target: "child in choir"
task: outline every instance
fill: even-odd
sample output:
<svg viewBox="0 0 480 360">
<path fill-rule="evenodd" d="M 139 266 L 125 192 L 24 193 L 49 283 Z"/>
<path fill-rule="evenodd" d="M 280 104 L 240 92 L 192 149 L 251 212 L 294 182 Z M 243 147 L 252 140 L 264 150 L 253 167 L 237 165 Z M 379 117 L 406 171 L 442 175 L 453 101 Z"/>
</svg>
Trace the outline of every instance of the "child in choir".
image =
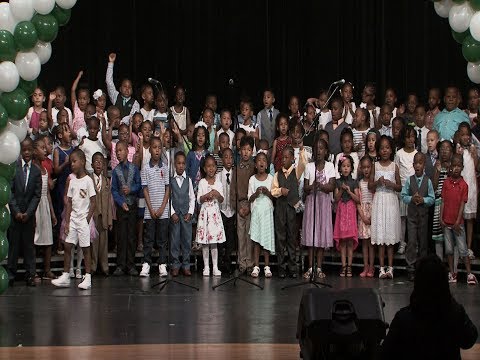
<svg viewBox="0 0 480 360">
<path fill-rule="evenodd" d="M 71 110 L 65 106 L 66 100 L 66 89 L 62 86 L 57 86 L 54 91 L 50 93 L 49 98 L 47 109 L 48 114 L 49 126 L 50 128 L 54 128 L 56 126 L 60 123 L 57 118 L 60 111 L 65 111 L 67 116 L 66 121 L 70 125 L 73 119 Z"/>
<path fill-rule="evenodd" d="M 358 108 L 355 113 L 352 132 L 353 136 L 353 150 L 357 153 L 359 158 L 362 158 L 365 153 L 365 145 L 367 133 L 369 132 L 370 114 L 365 108 Z"/>
<path fill-rule="evenodd" d="M 168 167 L 161 161 L 162 145 L 161 139 L 153 136 L 150 146 L 151 159 L 148 165 L 142 168 L 141 175 L 143 191 L 146 204 L 144 217 L 145 221 L 145 236 L 143 249 L 144 257 L 142 267 L 141 276 L 149 277 L 152 260 L 151 262 L 151 253 L 155 244 L 159 247 L 159 258 L 158 260 L 160 277 L 166 277 L 168 274 L 166 266 L 168 237 L 169 215 L 168 203 L 170 195 L 170 177 Z"/>
<path fill-rule="evenodd" d="M 202 118 L 203 122 L 207 125 L 207 129 L 209 138 L 209 145 L 208 150 L 211 154 L 212 153 L 214 152 L 216 136 L 216 132 L 214 124 L 214 113 L 211 109 L 207 108 L 205 108 L 202 114 Z"/>
<path fill-rule="evenodd" d="M 198 222 L 196 234 L 196 239 L 197 243 L 202 245 L 202 252 L 204 264 L 203 276 L 210 276 L 209 256 L 211 252 L 212 262 L 212 272 L 214 276 L 221 276 L 221 272 L 218 268 L 218 253 L 217 244 L 222 243 L 226 241 L 219 204 L 221 204 L 224 200 L 223 188 L 221 183 L 215 178 L 216 168 L 216 164 L 213 156 L 207 155 L 202 162 L 202 178 L 198 185 L 197 201 L 201 206 L 198 218 Z"/>
<path fill-rule="evenodd" d="M 119 162 L 116 156 L 116 142 L 113 141 L 112 136 L 112 126 L 106 132 L 106 125 L 104 121 L 102 128 L 102 135 L 103 143 L 107 152 L 110 154 L 111 164 L 111 168 L 113 169 L 117 166 Z M 118 131 L 118 141 L 122 141 L 127 142 L 130 137 L 130 133 L 129 128 L 126 124 L 120 124 Z M 129 144 L 128 147 L 128 156 L 127 154 L 128 161 L 133 162 L 134 157 L 136 152 L 136 148 Z"/>
<path fill-rule="evenodd" d="M 392 137 L 392 108 L 389 104 L 384 104 L 380 109 L 379 119 L 378 124 L 375 125 L 375 128 L 379 130 L 380 135 L 384 135 Z"/>
<path fill-rule="evenodd" d="M 239 124 L 239 128 L 244 130 L 246 133 L 246 135 L 253 137 L 255 140 L 255 146 L 260 136 L 260 125 L 258 122 L 258 116 L 256 121 L 254 121 L 253 116 L 253 107 L 252 103 L 248 101 L 243 101 L 241 108 L 241 114 L 243 118 L 243 122 Z"/>
<path fill-rule="evenodd" d="M 106 76 L 107 91 L 111 102 L 114 105 L 119 109 L 121 114 L 122 122 L 129 124 L 130 118 L 134 113 L 140 111 L 140 107 L 138 102 L 132 97 L 133 91 L 133 86 L 131 80 L 124 78 L 118 91 L 115 86 L 113 79 L 114 64 L 116 59 L 116 53 L 109 53 L 109 62 L 107 67 Z"/>
<path fill-rule="evenodd" d="M 170 179 L 171 206 L 170 211 L 170 240 L 171 266 L 172 266 L 171 273 L 174 277 L 178 275 L 181 269 L 185 276 L 191 276 L 190 265 L 190 257 L 192 233 L 192 224 L 191 222 L 195 207 L 195 196 L 191 179 L 187 177 L 185 170 L 186 166 L 186 157 L 184 153 L 180 151 L 175 154 L 175 173 Z M 183 257 L 180 263 L 179 256 Z"/>
<path fill-rule="evenodd" d="M 215 130 L 220 126 L 220 122 L 221 118 L 220 116 L 221 115 L 216 112 L 218 107 L 216 95 L 212 94 L 208 94 L 206 97 L 204 107 L 207 108 L 211 109 L 214 114 L 214 118 L 213 125 L 215 129 Z"/>
<path fill-rule="evenodd" d="M 140 92 L 142 101 L 143 101 L 143 105 L 141 109 L 140 108 L 140 112 L 142 115 L 144 120 L 148 120 L 153 121 L 153 115 L 155 111 L 153 107 L 155 98 L 154 97 L 154 92 L 152 86 L 149 84 L 144 84 L 141 88 Z"/>
<path fill-rule="evenodd" d="M 43 110 L 40 114 L 38 122 L 38 128 L 35 135 L 31 135 L 35 138 L 39 138 L 40 136 L 51 135 L 51 133 L 50 129 L 48 125 L 48 120 L 47 111 Z"/>
<path fill-rule="evenodd" d="M 441 101 L 441 93 L 439 88 L 432 88 L 429 90 L 428 99 L 428 110 L 425 116 L 425 125 L 430 131 L 433 127 L 434 119 L 436 115 L 440 112 L 439 106 Z"/>
<path fill-rule="evenodd" d="M 268 165 L 268 160 L 267 155 L 263 153 L 258 153 L 255 159 L 255 174 L 249 178 L 248 193 L 248 197 L 251 204 L 251 220 L 249 234 L 251 239 L 254 243 L 254 266 L 250 275 L 255 278 L 259 276 L 260 270 L 259 264 L 260 252 L 262 250 L 264 257 L 265 264 L 264 269 L 264 274 L 267 279 L 273 276 L 269 264 L 269 256 L 275 254 L 274 212 L 273 201 L 273 197 L 271 193 L 271 189 L 273 177 L 267 173 Z"/>
<path fill-rule="evenodd" d="M 352 264 L 353 252 L 358 244 L 358 233 L 356 217 L 356 213 L 357 205 L 360 201 L 360 195 L 357 182 L 353 179 L 352 174 L 354 171 L 354 163 L 353 158 L 349 155 L 343 155 L 339 154 L 338 170 L 340 174 L 340 178 L 336 180 L 336 186 L 334 196 L 335 201 L 338 203 L 336 213 L 333 237 L 336 243 L 336 247 L 340 250 L 342 266 L 340 273 L 340 277 L 352 277 Z"/>
<path fill-rule="evenodd" d="M 360 195 L 359 196 L 359 204 L 357 205 L 358 215 L 358 237 L 362 242 L 362 251 L 364 267 L 363 271 L 360 273 L 360 277 L 368 277 L 370 278 L 374 276 L 374 261 L 375 257 L 374 252 L 374 248 L 371 242 L 371 218 L 372 212 L 373 192 L 368 187 L 368 185 L 372 171 L 373 163 L 370 156 L 366 155 L 360 160 L 360 165 L 362 176 L 358 183 Z"/>
<path fill-rule="evenodd" d="M 313 270 L 313 257 L 316 256 L 317 261 L 316 263 L 315 276 L 321 279 L 325 277 L 322 267 L 323 256 L 324 250 L 333 246 L 333 237 L 331 199 L 331 194 L 335 188 L 335 172 L 333 163 L 326 161 L 328 158 L 328 143 L 324 140 L 317 137 L 314 146 L 314 161 L 306 165 L 304 176 L 304 190 L 306 194 L 305 209 L 303 219 L 301 245 L 308 247 L 308 269 L 303 278 L 310 278 Z"/>
<path fill-rule="evenodd" d="M 368 117 L 369 121 L 366 125 L 371 128 L 375 128 L 375 125 L 379 116 L 380 111 L 380 107 L 375 105 L 376 91 L 376 85 L 370 82 L 365 84 L 364 88 L 362 92 L 362 102 L 359 107 L 367 110 L 370 116 Z"/>
<path fill-rule="evenodd" d="M 71 101 L 73 112 L 73 118 L 72 122 L 70 126 L 72 133 L 72 139 L 75 139 L 79 130 L 86 127 L 84 112 L 86 111 L 87 106 L 90 102 L 90 93 L 88 89 L 84 88 L 79 89 L 77 94 L 77 90 L 78 84 L 80 80 L 83 75 L 83 71 L 80 71 L 77 76 L 72 85 L 71 90 Z"/>
<path fill-rule="evenodd" d="M 367 134 L 365 143 L 366 153 L 365 155 L 369 156 L 372 162 L 376 162 L 378 159 L 377 149 L 376 144 L 379 140 L 380 139 L 380 135 L 378 131 L 374 129 L 370 129 Z"/>
<path fill-rule="evenodd" d="M 270 149 L 269 145 L 267 140 L 263 139 L 262 138 L 259 142 L 259 149 L 257 153 L 263 153 L 268 156 L 267 157 L 269 161 L 269 166 L 268 173 L 273 176 L 275 175 L 275 171 L 273 163 L 271 161 L 269 149 Z"/>
<path fill-rule="evenodd" d="M 219 250 L 221 256 L 220 259 L 220 270 L 224 269 L 229 273 L 231 270 L 231 261 L 230 256 L 235 246 L 235 234 L 236 230 L 235 225 L 235 209 L 232 205 L 230 199 L 231 184 L 233 179 L 232 176 L 233 172 L 232 168 L 233 164 L 233 151 L 229 148 L 227 148 L 222 151 L 222 161 L 223 167 L 222 171 L 216 174 L 217 180 L 221 182 L 225 199 L 220 205 L 221 214 L 226 238 L 226 242 L 222 244 Z"/>
<path fill-rule="evenodd" d="M 120 111 L 116 106 L 112 105 L 107 108 L 107 116 L 105 120 L 109 122 L 105 122 L 108 126 L 104 127 L 107 132 L 111 132 L 112 141 L 116 143 L 119 139 L 119 135 L 118 135 L 120 123 L 121 122 Z M 102 127 L 102 132 L 103 130 L 103 125 Z"/>
<path fill-rule="evenodd" d="M 235 138 L 234 157 L 234 164 L 237 165 L 240 163 L 241 157 L 241 148 L 240 144 L 243 137 L 248 136 L 245 134 L 247 134 L 245 130 L 241 128 L 238 128 L 235 133 Z M 268 150 L 268 145 L 267 148 Z"/>
<path fill-rule="evenodd" d="M 427 135 L 429 131 L 425 126 L 425 109 L 424 105 L 417 105 L 414 112 L 414 117 L 415 127 L 414 127 L 417 132 L 417 139 L 416 146 L 417 150 L 425 154 L 427 153 Z"/>
<path fill-rule="evenodd" d="M 286 275 L 287 266 L 286 259 L 288 255 L 288 270 L 293 278 L 297 278 L 297 266 L 295 256 L 297 233 L 296 210 L 300 203 L 299 192 L 299 180 L 304 171 L 306 163 L 305 152 L 302 148 L 300 152 L 300 157 L 298 165 L 294 167 L 294 151 L 292 147 L 286 147 L 282 153 L 282 167 L 279 171 L 275 173 L 271 193 L 276 198 L 275 221 L 276 250 L 279 266 L 279 277 L 283 279 Z"/>
<path fill-rule="evenodd" d="M 218 138 L 218 143 L 219 145 L 218 152 L 215 152 L 213 155 L 216 161 L 217 165 L 217 173 L 221 172 L 222 168 L 223 168 L 222 155 L 223 151 L 230 148 L 230 139 L 227 133 L 222 133 Z"/>
<path fill-rule="evenodd" d="M 127 273 L 133 276 L 137 276 L 138 272 L 135 268 L 135 252 L 136 246 L 135 228 L 137 217 L 137 194 L 141 188 L 141 182 L 138 168 L 127 160 L 128 146 L 126 142 L 119 141 L 116 146 L 116 151 L 119 164 L 112 172 L 112 194 L 116 206 L 117 228 L 117 267 L 114 273 L 115 277 Z"/>
<path fill-rule="evenodd" d="M 453 257 L 453 247 L 458 247 L 459 254 L 463 259 L 467 273 L 467 284 L 474 285 L 478 283 L 476 277 L 471 271 L 470 260 L 465 236 L 464 221 L 463 217 L 465 204 L 468 202 L 468 186 L 462 177 L 461 173 L 463 169 L 463 157 L 459 154 L 452 155 L 451 164 L 449 171 L 449 177 L 444 181 L 442 192 L 442 202 L 440 212 L 440 222 L 444 232 L 445 244 L 445 252 L 447 256 L 449 268 L 449 283 L 457 283 L 457 275 L 454 270 Z"/>
<path fill-rule="evenodd" d="M 394 161 L 394 147 L 392 138 L 384 135 L 383 134 L 377 144 L 377 154 L 379 154 L 379 160 L 374 163 L 373 173 L 370 178 L 368 187 L 370 191 L 375 191 L 372 205 L 371 228 L 371 241 L 373 245 L 377 245 L 379 250 L 380 271 L 379 276 L 380 279 L 393 279 L 393 257 L 394 245 L 400 241 L 401 224 L 399 202 L 397 193 L 400 192 L 402 187 L 400 179 L 399 167 Z M 384 262 L 385 250 L 387 246 L 388 267 L 385 269 Z"/>
<path fill-rule="evenodd" d="M 294 95 L 290 97 L 288 105 L 289 115 L 289 122 L 292 126 L 295 122 L 300 122 L 303 118 L 303 117 L 300 113 L 300 101 L 299 97 Z M 314 113 L 315 111 L 315 107 L 314 109 Z"/>
<path fill-rule="evenodd" d="M 53 155 L 53 172 L 57 180 L 54 189 L 54 203 L 55 215 L 57 219 L 61 219 L 61 216 L 64 210 L 64 205 L 65 185 L 68 177 L 71 173 L 70 162 L 69 157 L 74 149 L 71 142 L 71 132 L 68 123 L 62 123 L 57 126 L 57 137 L 59 141 L 59 145 L 55 147 Z M 62 256 L 63 252 L 63 245 L 61 242 L 57 244 L 57 250 Z M 55 231 L 59 231 L 58 226 Z"/>
<path fill-rule="evenodd" d="M 448 140 L 444 140 L 438 143 L 438 152 L 439 154 L 438 159 L 435 164 L 433 179 L 433 184 L 435 191 L 435 202 L 433 219 L 432 236 L 435 246 L 435 252 L 440 259 L 444 259 L 444 241 L 443 230 L 440 221 L 440 212 L 442 201 L 442 195 L 441 197 L 444 182 L 448 175 L 451 163 L 451 159 L 453 152 L 453 144 Z M 436 131 L 435 129 L 430 131 Z"/>
<path fill-rule="evenodd" d="M 400 178 L 402 187 L 404 186 L 408 178 L 415 174 L 414 165 L 414 157 L 417 152 L 415 146 L 417 135 L 413 127 L 407 126 L 404 132 L 404 147 L 397 151 L 395 155 L 395 163 L 399 169 Z M 407 223 L 407 204 L 401 201 L 399 202 L 401 221 L 400 245 L 398 249 L 398 254 L 404 254 L 406 248 L 405 235 Z"/>
<path fill-rule="evenodd" d="M 263 93 L 263 102 L 264 108 L 258 113 L 257 118 L 255 124 L 260 127 L 260 129 L 258 138 L 266 139 L 272 145 L 276 134 L 276 119 L 280 111 L 274 108 L 275 100 L 275 96 L 273 90 L 267 88 Z M 253 109 L 250 103 L 250 110 L 254 111 Z"/>
<path fill-rule="evenodd" d="M 468 115 L 470 120 L 470 124 L 472 127 L 477 124 L 477 120 L 479 111 L 480 103 L 480 94 L 478 88 L 474 87 L 472 87 L 468 92 L 468 106 L 466 110 L 465 108 L 465 111 Z"/>
<path fill-rule="evenodd" d="M 86 160 L 83 152 L 79 149 L 75 149 L 70 156 L 72 172 L 76 176 L 71 178 L 68 186 L 67 197 L 65 232 L 67 236 L 65 240 L 64 266 L 64 270 L 62 274 L 58 279 L 52 280 L 52 284 L 59 287 L 66 287 L 70 286 L 70 276 L 69 271 L 72 247 L 78 244 L 81 248 L 84 256 L 86 273 L 83 280 L 77 287 L 86 291 L 91 288 L 91 265 L 90 242 L 90 228 L 89 224 L 91 219 L 94 214 L 96 203 L 96 194 L 93 180 L 87 174 L 85 167 Z"/>
<path fill-rule="evenodd" d="M 33 106 L 29 108 L 25 119 L 26 119 L 28 127 L 28 133 L 34 137 L 37 135 L 39 128 L 40 113 L 47 110 L 43 107 L 45 100 L 45 96 L 44 92 L 41 88 L 37 87 L 34 91 L 32 95 L 32 100 Z"/>
<path fill-rule="evenodd" d="M 220 124 L 221 128 L 217 131 L 217 138 L 219 141 L 219 138 L 222 133 L 226 133 L 229 137 L 230 143 L 229 147 L 233 150 L 233 145 L 235 138 L 235 133 L 230 129 L 232 122 L 232 118 L 230 110 L 222 110 L 220 114 Z"/>
<path fill-rule="evenodd" d="M 180 137 L 180 141 L 183 141 L 183 144 L 185 155 L 188 156 L 188 154 L 192 148 L 193 134 L 195 130 L 195 124 L 192 123 L 187 126 L 186 135 Z"/>
<path fill-rule="evenodd" d="M 54 186 L 53 178 L 54 174 L 53 169 L 54 166 L 52 158 L 53 158 L 53 141 L 50 135 L 44 135 L 39 137 L 39 139 L 43 140 L 45 144 L 46 154 L 45 158 L 42 162 L 42 166 L 46 169 L 47 172 L 49 177 L 48 182 L 48 187 L 49 191 L 53 190 Z"/>
<path fill-rule="evenodd" d="M 152 120 L 154 131 L 160 132 L 161 127 L 167 128 L 171 125 L 169 124 L 168 111 L 168 97 L 165 91 L 162 90 L 157 93 L 155 100 L 156 109 L 154 110 Z"/>
<path fill-rule="evenodd" d="M 402 201 L 408 206 L 408 241 L 405 259 L 406 257 L 408 276 L 410 281 L 414 280 L 415 265 L 417 260 L 427 255 L 428 249 L 428 222 L 429 208 L 435 203 L 435 196 L 433 186 L 431 180 L 424 174 L 425 164 L 425 153 L 417 152 L 414 157 L 414 168 L 415 174 L 408 178 L 402 189 L 401 196 Z"/>
<path fill-rule="evenodd" d="M 303 139 L 304 145 L 312 148 L 316 132 L 318 121 L 315 121 L 315 115 L 315 109 L 313 105 L 307 104 L 306 109 L 305 116 L 299 121 L 293 121 L 295 122 L 290 121 L 289 126 L 290 130 L 293 131 L 295 125 L 299 124 L 302 128 L 302 131 L 305 135 Z"/>
<path fill-rule="evenodd" d="M 277 132 L 279 136 L 273 141 L 272 150 L 272 158 L 274 163 L 275 171 L 279 171 L 282 166 L 282 162 L 283 150 L 288 146 L 292 146 L 292 139 L 289 135 L 289 127 L 288 118 L 286 114 L 280 113 L 275 120 Z"/>
<path fill-rule="evenodd" d="M 397 151 L 401 149 L 405 146 L 405 126 L 403 118 L 399 117 L 397 117 L 392 120 L 392 137 L 394 141 L 395 151 Z"/>
<path fill-rule="evenodd" d="M 353 85 L 349 82 L 347 82 L 342 85 L 342 87 L 340 91 L 344 104 L 343 116 L 346 123 L 350 125 L 353 123 L 353 119 L 355 115 L 356 106 L 355 102 L 352 101 L 353 97 Z"/>
<path fill-rule="evenodd" d="M 459 142 L 456 147 L 456 152 L 463 156 L 463 165 L 462 176 L 468 186 L 468 200 L 464 207 L 464 219 L 466 223 L 466 236 L 468 251 L 468 255 L 471 260 L 475 258 L 472 248 L 473 234 L 473 230 L 476 218 L 477 206 L 477 196 L 478 198 L 476 171 L 478 167 L 478 158 L 477 151 L 474 144 L 472 144 L 472 135 L 470 126 L 467 122 L 463 122 L 458 126 L 459 138 Z"/>
<path fill-rule="evenodd" d="M 430 130 L 426 129 L 428 133 L 427 134 L 426 141 L 427 147 L 425 165 L 425 174 L 433 181 L 434 176 L 434 172 L 436 165 L 437 160 L 439 157 L 439 153 L 437 147 L 439 140 L 439 136 L 438 131 L 434 130 Z"/>
<path fill-rule="evenodd" d="M 50 268 L 53 240 L 52 225 L 56 226 L 57 220 L 55 216 L 49 190 L 49 175 L 46 169 L 42 164 L 46 157 L 46 149 L 44 139 L 38 139 L 34 141 L 33 148 L 34 148 L 33 157 L 33 164 L 40 169 L 42 182 L 41 195 L 40 201 L 36 210 L 35 218 L 36 222 L 34 239 L 34 243 L 39 249 L 43 250 L 44 256 L 44 272 L 42 278 L 45 279 L 54 279 L 55 277 Z"/>
<path fill-rule="evenodd" d="M 185 134 L 187 128 L 191 122 L 191 118 L 189 109 L 185 105 L 186 96 L 185 95 L 186 92 L 184 87 L 178 84 L 175 88 L 175 101 L 174 105 L 170 107 L 171 112 L 175 119 L 182 134 Z"/>
<path fill-rule="evenodd" d="M 405 106 L 405 110 L 402 116 L 406 125 L 415 126 L 415 110 L 418 105 L 418 98 L 416 94 L 415 93 L 411 93 L 407 95 L 407 100 Z"/>
<path fill-rule="evenodd" d="M 103 154 L 104 158 L 108 157 L 107 156 L 107 152 L 105 147 L 97 136 L 99 131 L 100 124 L 99 119 L 95 117 L 91 117 L 88 121 L 88 138 L 84 138 L 79 146 L 79 148 L 83 151 L 85 155 L 87 160 L 86 165 L 86 169 L 89 175 L 93 173 L 92 160 L 93 154 L 99 152 Z"/>
<path fill-rule="evenodd" d="M 324 130 L 328 132 L 329 138 L 329 152 L 335 156 L 341 152 L 341 134 L 344 129 L 349 127 L 344 118 L 343 119 L 344 103 L 341 98 L 336 98 L 332 100 L 331 105 L 332 121 L 326 125 Z"/>
<path fill-rule="evenodd" d="M 397 108 L 396 105 L 398 100 L 396 91 L 392 88 L 387 88 L 385 92 L 384 104 L 389 105 L 390 109 L 391 109 L 392 119 L 396 117 L 397 117 Z M 398 114 L 399 117 L 401 115 L 399 114 Z"/>
<path fill-rule="evenodd" d="M 96 195 L 96 202 L 95 211 L 93 216 L 98 233 L 98 237 L 92 244 L 92 262 L 91 269 L 92 273 L 99 273 L 105 276 L 109 275 L 108 256 L 108 232 L 112 230 L 112 215 L 111 192 L 111 187 L 110 182 L 105 175 L 105 170 L 106 160 L 102 153 L 98 152 L 93 155 L 92 160 L 93 173 L 91 176 L 94 183 Z"/>
<path fill-rule="evenodd" d="M 174 158 L 176 153 L 183 150 L 182 144 L 178 144 L 176 140 L 180 136 L 180 131 L 175 123 L 171 128 L 163 129 L 163 134 L 160 134 L 163 146 L 161 154 L 161 159 L 162 163 L 166 166 L 170 177 L 173 176 L 175 169 L 175 163 Z"/>
<path fill-rule="evenodd" d="M 328 99 L 328 94 L 327 90 L 321 90 L 319 96 L 317 103 L 317 113 L 320 112 L 319 125 L 319 129 L 325 129 L 325 128 L 328 123 L 332 121 L 332 113 L 330 109 L 326 106 L 325 105 Z"/>
<path fill-rule="evenodd" d="M 187 156 L 186 161 L 187 175 L 192 181 L 193 186 L 195 192 L 197 192 L 198 184 L 202 177 L 201 174 L 201 165 L 200 165 L 202 161 L 208 153 L 209 144 L 209 140 L 208 133 L 206 125 L 202 122 L 198 122 L 195 126 L 193 137 L 192 149 Z"/>
<path fill-rule="evenodd" d="M 352 176 L 353 180 L 357 179 L 358 172 L 359 158 L 357 153 L 353 151 L 353 134 L 351 128 L 345 128 L 342 132 L 340 138 L 342 152 L 337 155 L 335 163 L 336 178 L 338 179 L 341 178 L 341 173 L 339 164 L 342 157 L 349 156 L 353 159 L 352 170 Z"/>
<path fill-rule="evenodd" d="M 240 159 L 237 166 L 233 169 L 231 186 L 230 187 L 230 194 L 231 208 L 236 210 L 237 216 L 237 226 L 239 267 L 240 273 L 251 273 L 253 268 L 252 251 L 252 243 L 249 235 L 249 231 L 251 222 L 251 216 L 250 205 L 248 201 L 248 185 L 250 177 L 254 174 L 255 169 L 252 155 L 254 144 L 254 139 L 250 136 L 243 136 L 240 142 Z"/>
</svg>

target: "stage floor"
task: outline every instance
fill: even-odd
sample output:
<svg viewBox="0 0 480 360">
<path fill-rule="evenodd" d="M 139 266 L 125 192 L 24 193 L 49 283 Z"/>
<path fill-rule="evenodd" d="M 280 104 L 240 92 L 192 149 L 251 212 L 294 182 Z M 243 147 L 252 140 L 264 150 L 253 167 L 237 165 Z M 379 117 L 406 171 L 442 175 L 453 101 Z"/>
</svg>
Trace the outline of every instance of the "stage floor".
<svg viewBox="0 0 480 360">
<path fill-rule="evenodd" d="M 270 344 L 277 345 L 298 343 L 295 337 L 299 304 L 304 287 L 282 290 L 282 286 L 299 281 L 291 279 L 259 279 L 253 280 L 266 287 L 262 290 L 240 281 L 235 287 L 231 284 L 212 290 L 211 286 L 228 278 L 206 278 L 196 275 L 191 278 L 178 277 L 177 279 L 199 287 L 199 292 L 171 282 L 161 293 L 158 288 L 151 289 L 151 285 L 159 281 L 158 275 L 150 278 L 126 277 L 93 277 L 93 290 L 83 291 L 76 288 L 79 280 L 72 281 L 72 288 L 56 288 L 45 281 L 34 288 L 26 287 L 21 280 L 0 296 L 0 347 L 61 346 L 63 350 L 76 346 L 84 346 L 108 353 L 108 347 L 92 345 L 145 345 L 137 349 L 155 353 L 151 344 L 241 344 Z M 402 275 L 390 281 L 374 279 L 342 278 L 327 272 L 327 281 L 336 289 L 351 287 L 373 287 L 378 288 L 385 303 L 385 320 L 390 323 L 396 311 L 407 304 L 413 285 Z M 480 330 L 480 299 L 478 287 L 469 287 L 463 281 L 450 287 L 458 301 L 464 305 L 469 315 Z M 47 359 L 50 353 L 46 349 L 36 351 L 32 348 L 21 350 L 0 348 L 0 358 L 43 358 L 42 353 Z M 175 347 L 159 346 L 157 356 Z M 280 348 L 292 355 L 294 347 Z M 221 348 L 207 347 L 211 351 L 217 350 L 221 353 Z"/>
</svg>

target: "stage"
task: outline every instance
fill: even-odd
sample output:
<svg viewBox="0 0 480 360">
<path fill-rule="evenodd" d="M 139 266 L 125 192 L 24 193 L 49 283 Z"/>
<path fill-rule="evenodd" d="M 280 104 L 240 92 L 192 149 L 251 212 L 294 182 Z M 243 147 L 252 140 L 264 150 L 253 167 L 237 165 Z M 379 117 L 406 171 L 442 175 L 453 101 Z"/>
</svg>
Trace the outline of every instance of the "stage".
<svg viewBox="0 0 480 360">
<path fill-rule="evenodd" d="M 45 281 L 34 288 L 26 287 L 20 280 L 0 297 L 1 320 L 0 343 L 0 359 L 50 359 L 61 355 L 78 359 L 98 357 L 103 359 L 118 358 L 222 358 L 226 357 L 247 359 L 262 358 L 289 359 L 298 357 L 298 346 L 295 338 L 298 310 L 303 288 L 281 290 L 282 286 L 299 281 L 291 279 L 257 279 L 253 281 L 265 286 L 264 291 L 239 281 L 235 287 L 231 284 L 212 290 L 211 286 L 228 278 L 204 278 L 198 274 L 190 278 L 178 277 L 177 279 L 199 287 L 197 291 L 171 283 L 162 291 L 149 288 L 159 280 L 158 275 L 147 279 L 135 277 L 93 277 L 93 290 L 80 291 L 73 284 L 78 284 L 80 280 L 73 281 L 70 288 L 56 288 Z M 385 304 L 385 321 L 390 322 L 397 310 L 408 303 L 413 284 L 407 281 L 405 275 L 400 273 L 393 281 L 375 279 L 341 278 L 336 274 L 337 268 L 327 269 L 327 282 L 337 289 L 349 287 L 378 287 Z M 466 286 L 462 275 L 461 282 L 451 286 L 452 291 L 459 302 L 463 304 L 474 323 L 480 329 L 480 300 L 478 287 Z M 480 356 L 480 345 L 464 355 L 466 359 L 470 355 Z"/>
</svg>

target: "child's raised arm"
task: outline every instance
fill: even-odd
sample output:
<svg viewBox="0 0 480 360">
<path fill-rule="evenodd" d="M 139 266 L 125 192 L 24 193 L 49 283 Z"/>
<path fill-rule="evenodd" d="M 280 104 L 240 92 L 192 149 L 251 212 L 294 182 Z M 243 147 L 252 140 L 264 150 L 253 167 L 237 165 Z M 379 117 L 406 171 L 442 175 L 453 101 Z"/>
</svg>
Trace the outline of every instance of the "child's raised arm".
<svg viewBox="0 0 480 360">
<path fill-rule="evenodd" d="M 53 102 L 56 98 L 56 94 L 55 92 L 51 92 L 49 95 L 49 98 L 47 108 L 47 113 L 48 125 L 49 129 L 52 129 L 53 127 L 53 123 L 52 108 L 52 104 Z"/>
<path fill-rule="evenodd" d="M 115 87 L 115 85 L 113 81 L 113 75 L 114 63 L 116 59 L 116 53 L 110 53 L 109 56 L 109 62 L 107 67 L 106 76 L 106 80 L 107 90 L 110 100 L 113 105 L 116 101 L 119 94 L 118 90 Z"/>
<path fill-rule="evenodd" d="M 72 85 L 71 90 L 71 98 L 72 110 L 75 109 L 75 106 L 77 102 L 76 93 L 76 92 L 80 79 L 83 75 L 83 71 L 79 71 L 79 72 L 77 76 Z"/>
<path fill-rule="evenodd" d="M 108 131 L 107 133 L 106 126 L 106 122 L 105 117 L 101 117 L 102 127 L 102 140 L 105 147 L 109 152 L 111 152 L 112 146 L 112 140 L 113 122 L 109 127 Z"/>
</svg>

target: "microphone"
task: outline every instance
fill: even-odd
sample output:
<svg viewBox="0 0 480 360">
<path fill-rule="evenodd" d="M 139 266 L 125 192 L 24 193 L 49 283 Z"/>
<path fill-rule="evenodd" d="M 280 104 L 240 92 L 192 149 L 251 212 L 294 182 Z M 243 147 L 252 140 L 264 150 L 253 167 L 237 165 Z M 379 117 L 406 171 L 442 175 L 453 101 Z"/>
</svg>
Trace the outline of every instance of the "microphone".
<svg viewBox="0 0 480 360">
<path fill-rule="evenodd" d="M 233 86 L 234 85 L 234 81 L 231 77 L 228 81 L 229 86 Z"/>
<path fill-rule="evenodd" d="M 158 86 L 158 85 L 163 88 L 163 87 L 160 81 L 157 80 L 150 77 L 147 79 L 149 83 L 153 84 Z"/>
<path fill-rule="evenodd" d="M 337 85 L 341 85 L 345 84 L 345 79 L 340 79 L 340 80 L 333 82 L 332 85 L 337 86 Z"/>
</svg>

